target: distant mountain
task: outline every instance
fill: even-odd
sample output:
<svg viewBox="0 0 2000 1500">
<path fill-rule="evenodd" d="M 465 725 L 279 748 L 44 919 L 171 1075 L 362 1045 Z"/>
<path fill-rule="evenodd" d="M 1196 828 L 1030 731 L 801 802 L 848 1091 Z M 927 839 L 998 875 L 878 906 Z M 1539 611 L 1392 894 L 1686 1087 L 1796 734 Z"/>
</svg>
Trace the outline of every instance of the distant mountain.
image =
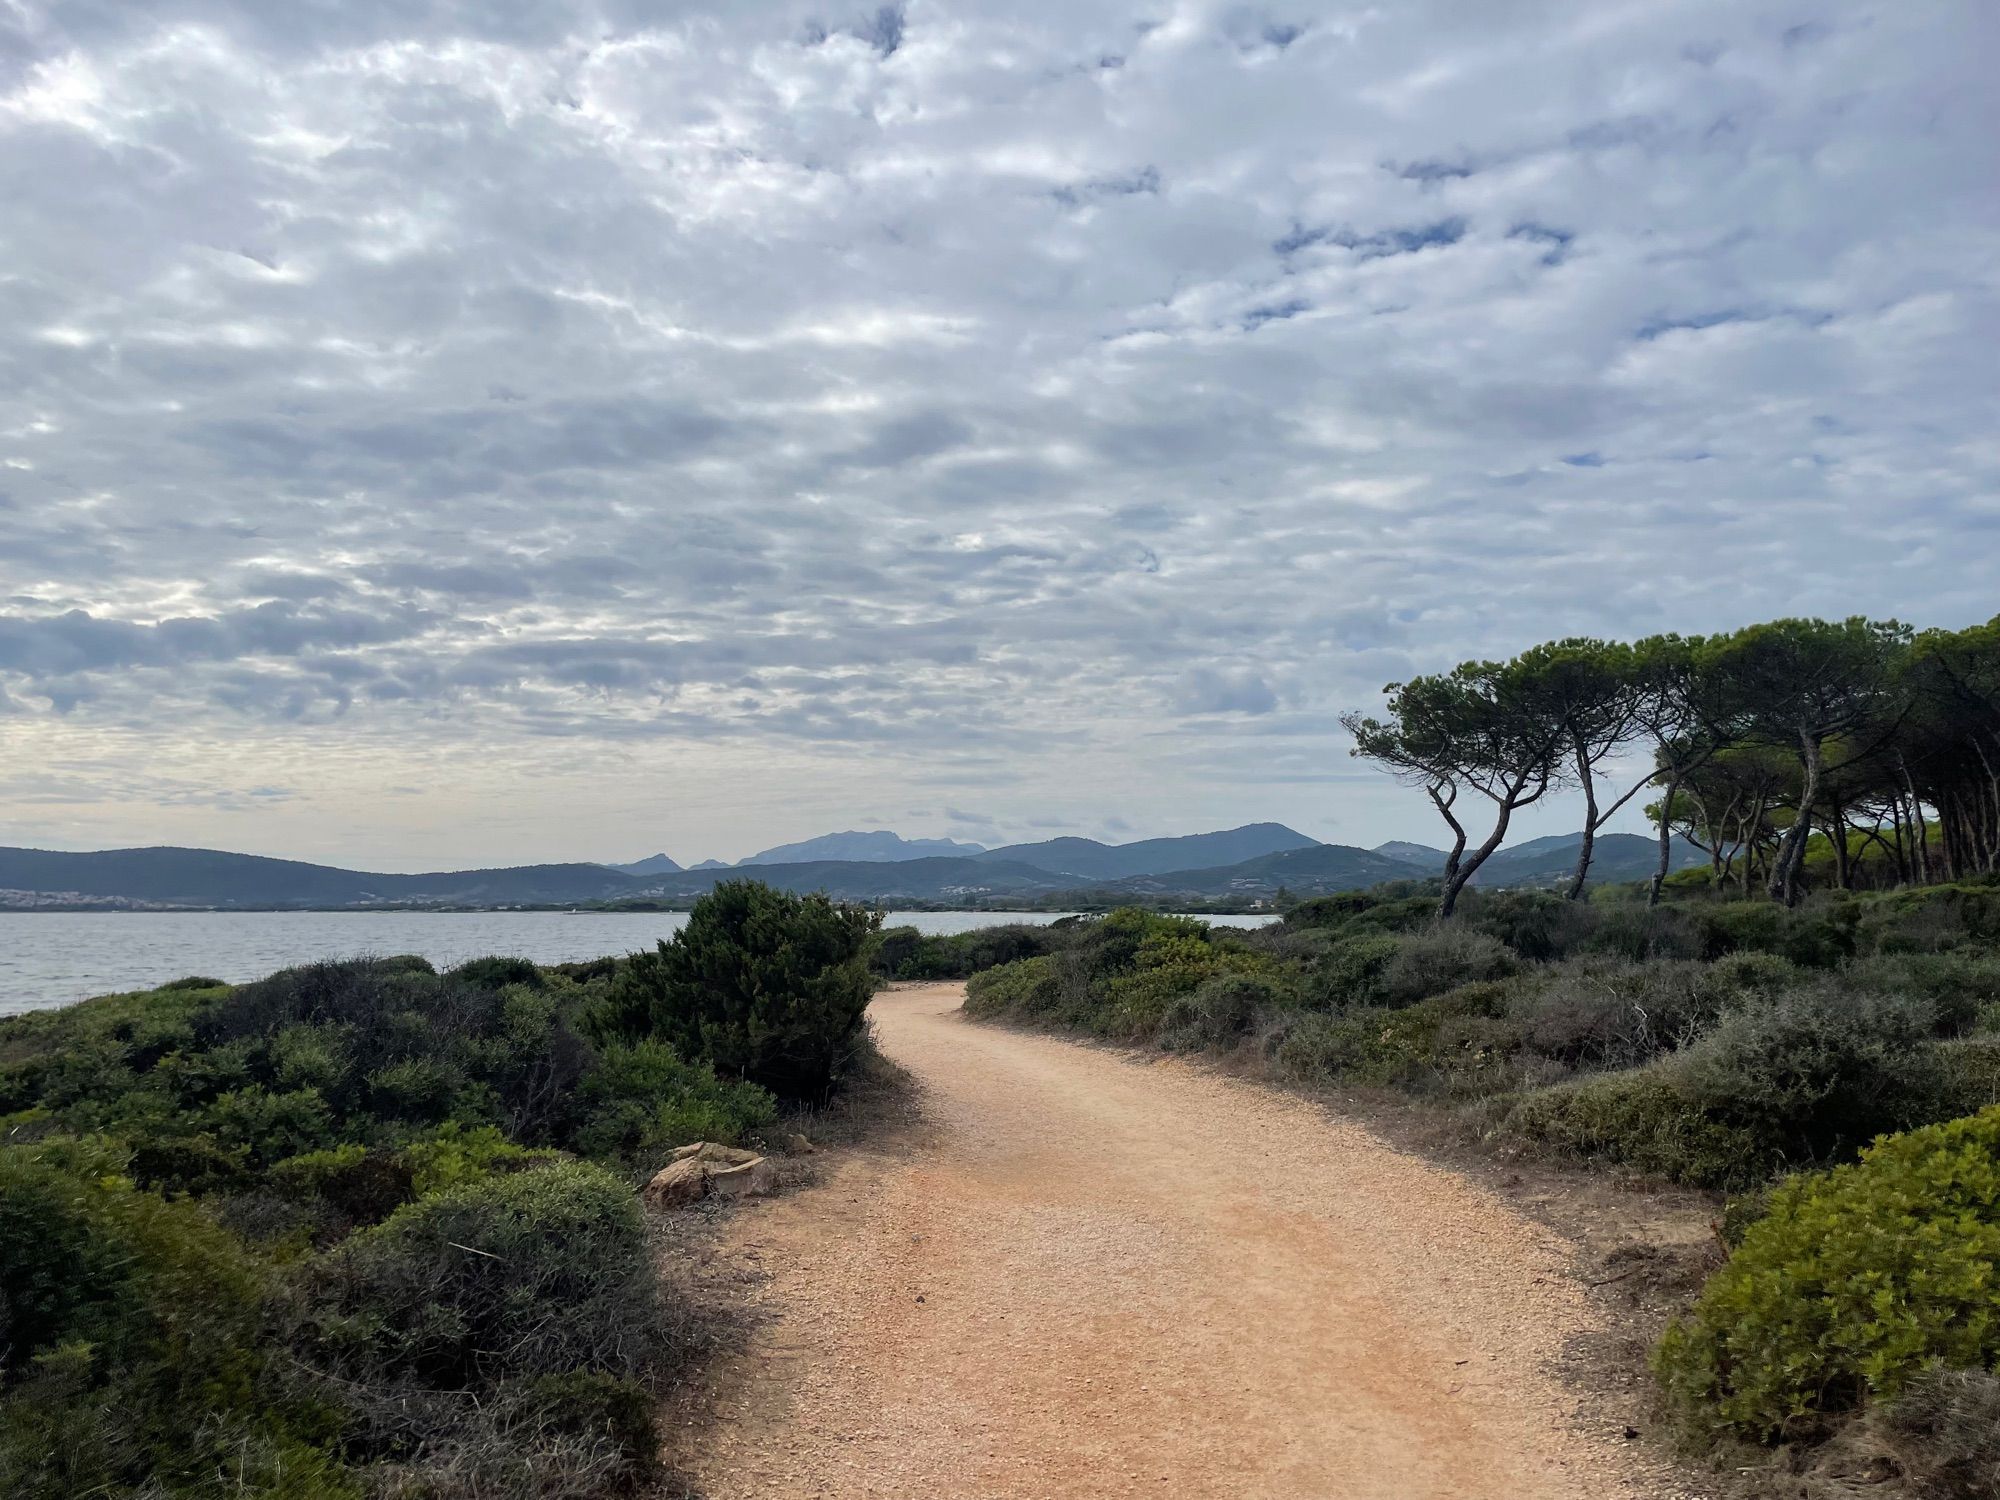
<svg viewBox="0 0 2000 1500">
<path fill-rule="evenodd" d="M 731 868 L 728 862 L 711 858 L 700 861 L 686 868 L 691 871 L 699 871 Z"/>
<path fill-rule="evenodd" d="M 801 892 L 822 891 L 841 899 L 884 902 L 911 901 L 930 903 L 960 900 L 975 904 L 988 898 L 1052 892 L 1072 883 L 1030 866 L 957 857 L 931 857 L 901 860 L 813 861 L 758 865 L 752 869 L 737 867 L 697 868 L 645 882 L 644 895 L 667 900 L 692 900 L 726 879 L 752 878 L 783 889 Z"/>
<path fill-rule="evenodd" d="M 984 861 L 1026 864 L 1055 874 L 1074 876 L 1094 881 L 1116 881 L 1129 877 L 1222 867 L 1284 851 L 1318 846 L 1316 841 L 1280 824 L 1260 823 L 1214 833 L 1151 839 L 1120 845 L 1109 845 L 1085 838 L 1067 837 L 988 850 L 978 857 Z"/>
<path fill-rule="evenodd" d="M 1116 883 L 1116 890 L 1133 894 L 1204 897 L 1275 895 L 1281 887 L 1299 896 L 1364 888 L 1395 880 L 1410 880 L 1417 874 L 1410 865 L 1372 851 L 1341 845 L 1314 844 L 1306 847 L 1284 850 L 1224 866 L 1130 877 Z"/>
<path fill-rule="evenodd" d="M 1282 887 L 1300 896 L 1431 876 L 1444 861 L 1441 851 L 1425 851 L 1436 863 L 1387 852 L 1423 846 L 1389 845 L 1377 850 L 1318 844 L 1278 824 L 1261 824 L 1226 832 L 1113 846 L 1082 839 L 1061 839 L 968 855 L 763 862 L 746 871 L 713 861 L 682 871 L 661 855 L 626 869 L 655 865 L 641 874 L 603 865 L 563 864 L 407 875 L 378 874 L 211 850 L 150 848 L 74 853 L 0 847 L 0 909 L 126 906 L 236 909 L 462 907 L 575 904 L 624 899 L 689 902 L 722 880 L 747 874 L 787 889 L 876 902 L 995 904 L 1019 898 L 1117 895 L 1194 899 L 1270 897 Z M 1495 854 L 1474 878 L 1484 886 L 1552 886 L 1569 877 L 1580 834 L 1535 839 Z M 1656 868 L 1657 843 L 1632 833 L 1599 836 L 1591 876 L 1599 884 L 1644 879 Z M 1702 862 L 1702 852 L 1678 840 L 1672 857 L 1675 869 Z M 906 847 L 945 841 L 896 841 Z"/>
<path fill-rule="evenodd" d="M 464 906 L 569 903 L 628 895 L 643 883 L 633 877 L 596 864 L 565 864 L 407 875 L 358 872 L 300 862 L 206 850 L 157 847 L 76 853 L 0 847 L 0 890 L 7 905 L 133 904 L 260 909 L 299 907 Z"/>
<path fill-rule="evenodd" d="M 846 831 L 766 849 L 738 862 L 741 866 L 806 863 L 828 861 L 873 863 L 904 861 L 934 857 L 954 857 L 982 854 L 984 846 L 974 843 L 961 843 L 946 839 L 905 839 L 890 831 Z"/>
<path fill-rule="evenodd" d="M 1448 856 L 1447 851 L 1408 841 L 1390 841 L 1375 847 L 1372 852 L 1421 869 L 1427 875 L 1435 875 L 1441 872 Z"/>
<path fill-rule="evenodd" d="M 1500 849 L 1475 873 L 1472 884 L 1482 886 L 1549 886 L 1567 880 L 1574 872 L 1581 833 L 1547 836 Z M 1657 837 L 1623 833 L 1599 834 L 1595 842 L 1589 878 L 1593 884 L 1609 884 L 1650 879 L 1657 869 L 1659 849 Z M 1670 868 L 1677 870 L 1706 862 L 1707 856 L 1683 839 L 1675 838 L 1670 850 Z"/>
<path fill-rule="evenodd" d="M 637 876 L 678 873 L 683 867 L 663 852 L 640 860 L 624 864 L 608 864 L 606 868 Z"/>
</svg>

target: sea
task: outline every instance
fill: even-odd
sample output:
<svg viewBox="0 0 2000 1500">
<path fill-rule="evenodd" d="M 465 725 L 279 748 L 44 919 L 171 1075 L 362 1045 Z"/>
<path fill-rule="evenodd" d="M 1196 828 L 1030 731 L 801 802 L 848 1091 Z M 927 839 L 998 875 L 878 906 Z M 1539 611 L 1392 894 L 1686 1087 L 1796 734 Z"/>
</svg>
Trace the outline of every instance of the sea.
<svg viewBox="0 0 2000 1500">
<path fill-rule="evenodd" d="M 57 1006 L 95 995 L 147 989 L 192 974 L 240 983 L 298 963 L 334 958 L 419 954 L 441 969 L 479 955 L 504 954 L 550 964 L 647 949 L 680 929 L 687 917 L 679 913 L 521 911 L 426 912 L 0 912 L 0 1016 Z M 910 925 L 930 934 L 950 934 L 1003 923 L 1049 924 L 1066 913 L 985 911 L 886 913 L 884 926 Z M 1253 928 L 1273 919 L 1249 915 L 1202 917 L 1211 924 Z"/>
</svg>

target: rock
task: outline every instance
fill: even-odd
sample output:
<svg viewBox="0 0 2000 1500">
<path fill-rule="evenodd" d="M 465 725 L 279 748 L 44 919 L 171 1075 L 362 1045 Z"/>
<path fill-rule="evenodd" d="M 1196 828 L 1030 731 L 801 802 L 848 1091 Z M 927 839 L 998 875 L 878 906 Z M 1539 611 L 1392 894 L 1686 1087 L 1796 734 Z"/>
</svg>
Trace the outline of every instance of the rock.
<svg viewBox="0 0 2000 1500">
<path fill-rule="evenodd" d="M 770 1161 L 762 1157 L 757 1157 L 749 1162 L 734 1166 L 708 1169 L 708 1190 L 730 1197 L 759 1197 L 772 1195 L 777 1189 L 776 1169 Z"/>
<path fill-rule="evenodd" d="M 708 1142 L 700 1142 L 675 1149 L 671 1160 L 676 1163 L 692 1159 L 717 1167 L 741 1166 L 762 1159 L 758 1153 Z"/>
<path fill-rule="evenodd" d="M 645 1202 L 661 1208 L 675 1207 L 694 1202 L 705 1196 L 709 1187 L 707 1166 L 697 1158 L 690 1157 L 675 1160 L 656 1174 L 641 1192 Z"/>
<path fill-rule="evenodd" d="M 712 1192 L 734 1198 L 772 1195 L 778 1186 L 775 1168 L 767 1159 L 753 1152 L 705 1142 L 677 1148 L 670 1163 L 654 1176 L 641 1192 L 646 1202 L 662 1209 L 694 1203 Z"/>
</svg>

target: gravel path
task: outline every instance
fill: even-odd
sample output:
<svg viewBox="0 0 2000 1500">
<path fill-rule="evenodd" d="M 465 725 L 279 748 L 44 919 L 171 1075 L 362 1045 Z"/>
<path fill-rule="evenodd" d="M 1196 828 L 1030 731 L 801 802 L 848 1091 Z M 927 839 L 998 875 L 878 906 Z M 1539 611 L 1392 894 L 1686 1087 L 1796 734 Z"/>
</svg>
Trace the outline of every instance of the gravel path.
<svg viewBox="0 0 2000 1500">
<path fill-rule="evenodd" d="M 715 1419 L 684 1464 L 709 1500 L 790 1497 L 1268 1497 L 1272 1500 L 1604 1500 L 1665 1494 L 1635 1478 L 1628 1446 L 1575 1431 L 1574 1402 L 1547 1369 L 1567 1337 L 1592 1325 L 1565 1243 L 1470 1184 L 1296 1098 L 1172 1060 L 1154 1062 L 964 1020 L 961 985 L 931 985 L 887 992 L 873 1006 L 881 1048 L 919 1080 L 927 1123 L 918 1146 L 832 1153 L 820 1184 L 735 1215 L 722 1253 L 754 1272 L 764 1317 L 750 1348 L 722 1371 Z"/>
</svg>

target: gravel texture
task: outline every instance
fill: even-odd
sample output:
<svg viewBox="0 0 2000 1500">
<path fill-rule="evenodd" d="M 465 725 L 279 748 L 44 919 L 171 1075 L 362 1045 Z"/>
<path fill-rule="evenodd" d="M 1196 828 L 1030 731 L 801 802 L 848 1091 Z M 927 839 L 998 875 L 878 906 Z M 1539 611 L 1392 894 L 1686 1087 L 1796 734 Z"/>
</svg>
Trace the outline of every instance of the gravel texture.
<svg viewBox="0 0 2000 1500">
<path fill-rule="evenodd" d="M 1572 1273 L 1573 1246 L 1474 1185 L 1298 1098 L 1173 1060 L 1151 1060 L 964 1020 L 957 984 L 891 990 L 873 1006 L 879 1045 L 918 1080 L 926 1123 L 913 1141 L 826 1153 L 816 1186 L 736 1213 L 717 1252 L 751 1279 L 759 1316 L 747 1348 L 722 1364 L 709 1414 L 674 1457 L 707 1497 L 1269 1497 L 1273 1500 L 1607 1500 L 1689 1493 L 1652 1474 L 1619 1432 L 1592 1433 L 1553 1369 L 1569 1340 L 1592 1333 L 1597 1316 Z"/>
</svg>

